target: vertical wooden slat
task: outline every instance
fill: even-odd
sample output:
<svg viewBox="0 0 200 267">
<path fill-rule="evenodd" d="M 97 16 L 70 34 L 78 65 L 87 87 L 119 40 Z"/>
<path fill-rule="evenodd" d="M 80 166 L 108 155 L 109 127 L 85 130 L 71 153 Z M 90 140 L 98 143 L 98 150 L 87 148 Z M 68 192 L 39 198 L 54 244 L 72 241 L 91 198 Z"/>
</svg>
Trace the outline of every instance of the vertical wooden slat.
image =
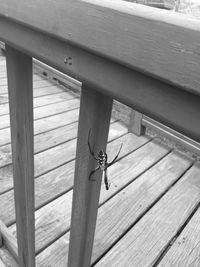
<svg viewBox="0 0 200 267">
<path fill-rule="evenodd" d="M 142 119 L 143 115 L 141 113 L 134 110 L 132 110 L 130 114 L 130 120 L 129 127 L 129 131 L 133 133 L 138 136 L 140 136 L 144 134 L 145 130 L 144 126 L 142 124 Z"/>
<path fill-rule="evenodd" d="M 75 174 L 71 225 L 70 240 L 68 262 L 68 267 L 86 267 L 90 266 L 91 255 L 95 230 L 97 214 L 101 184 L 101 171 L 96 172 L 93 177 L 97 181 L 89 181 L 90 172 L 94 169 L 97 164 L 96 162 L 90 154 L 88 146 L 88 135 L 90 127 L 91 129 L 91 133 L 90 137 L 91 145 L 95 144 L 95 151 L 96 155 L 102 148 L 105 152 L 107 140 L 112 106 L 112 99 L 102 94 L 84 86 L 83 86 L 81 94 L 81 102 L 79 120 L 78 136 L 76 156 Z"/>
<path fill-rule="evenodd" d="M 15 200 L 16 218 L 17 229 L 18 251 L 19 263 L 20 267 L 35 267 L 35 249 L 34 226 L 34 168 L 33 145 L 33 107 L 32 62 L 32 58 L 6 45 L 7 69 L 8 81 L 9 101 L 10 111 L 11 133 L 12 147 L 13 169 Z"/>
</svg>

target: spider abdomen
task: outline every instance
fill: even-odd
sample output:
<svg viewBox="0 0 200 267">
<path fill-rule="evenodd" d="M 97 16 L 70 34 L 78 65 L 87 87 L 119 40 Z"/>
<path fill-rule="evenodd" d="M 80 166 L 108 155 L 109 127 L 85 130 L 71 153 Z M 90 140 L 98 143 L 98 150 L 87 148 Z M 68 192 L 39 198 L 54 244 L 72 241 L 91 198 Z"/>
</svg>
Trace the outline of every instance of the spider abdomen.
<svg viewBox="0 0 200 267">
<path fill-rule="evenodd" d="M 101 150 L 98 155 L 97 161 L 99 166 L 100 166 L 100 168 L 104 169 L 106 167 L 107 163 L 107 156 L 106 152 L 105 152 Z"/>
</svg>

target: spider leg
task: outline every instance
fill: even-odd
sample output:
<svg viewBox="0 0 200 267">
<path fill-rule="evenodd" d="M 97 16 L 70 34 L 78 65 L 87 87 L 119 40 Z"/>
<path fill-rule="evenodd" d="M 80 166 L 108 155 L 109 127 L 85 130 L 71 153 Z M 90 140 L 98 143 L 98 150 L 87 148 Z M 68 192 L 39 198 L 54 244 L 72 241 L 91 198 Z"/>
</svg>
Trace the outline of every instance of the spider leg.
<svg viewBox="0 0 200 267">
<path fill-rule="evenodd" d="M 89 176 L 89 180 L 91 181 L 95 181 L 96 180 L 91 178 L 91 177 L 94 173 L 100 169 L 100 167 L 98 166 L 92 171 L 91 172 Z"/>
<path fill-rule="evenodd" d="M 110 183 L 108 183 L 107 171 L 107 167 L 104 171 L 104 181 L 106 189 L 107 190 L 109 190 L 110 186 Z"/>
<path fill-rule="evenodd" d="M 90 138 L 91 128 L 90 128 L 88 136 L 88 145 L 90 153 L 94 158 L 96 161 L 97 159 L 95 156 L 94 151 L 95 145 L 94 143 L 93 149 L 91 149 L 90 140 Z"/>
<path fill-rule="evenodd" d="M 117 155 L 115 157 L 111 162 L 107 164 L 107 167 L 110 167 L 117 159 L 119 155 L 123 144 L 121 144 L 120 148 Z"/>
</svg>

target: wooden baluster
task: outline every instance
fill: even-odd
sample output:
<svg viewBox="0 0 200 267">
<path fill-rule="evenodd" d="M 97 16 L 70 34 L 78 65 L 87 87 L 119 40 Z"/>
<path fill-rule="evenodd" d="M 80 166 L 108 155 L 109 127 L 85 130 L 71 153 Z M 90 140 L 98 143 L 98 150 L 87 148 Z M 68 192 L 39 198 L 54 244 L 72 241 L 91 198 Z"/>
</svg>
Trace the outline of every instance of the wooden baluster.
<svg viewBox="0 0 200 267">
<path fill-rule="evenodd" d="M 107 140 L 112 106 L 112 99 L 102 94 L 84 86 L 83 86 L 81 94 L 81 102 L 79 119 L 78 136 L 76 156 L 75 176 L 74 185 L 71 225 L 70 240 L 68 262 L 68 267 L 86 267 L 90 266 L 91 256 L 96 223 L 97 213 L 101 184 L 101 180 L 102 172 L 100 171 L 96 172 L 93 176 L 94 181 L 89 181 L 89 176 L 91 172 L 97 164 L 96 162 L 89 152 L 88 143 L 88 137 L 89 129 L 91 129 L 91 133 L 90 137 L 91 147 L 95 144 L 95 154 L 97 154 L 102 148 L 105 152 Z"/>
<path fill-rule="evenodd" d="M 138 136 L 140 136 L 144 134 L 145 132 L 145 128 L 142 124 L 142 119 L 143 115 L 139 112 L 134 110 L 132 110 L 130 114 L 130 120 L 129 127 L 129 131 L 133 133 Z"/>
<path fill-rule="evenodd" d="M 34 174 L 33 139 L 33 101 L 32 68 L 32 58 L 24 54 L 13 48 L 6 46 L 7 68 L 8 82 L 9 100 L 10 112 L 11 132 L 13 167 L 14 187 L 17 231 L 18 249 L 19 267 L 35 267 L 35 253 L 34 220 Z"/>
</svg>

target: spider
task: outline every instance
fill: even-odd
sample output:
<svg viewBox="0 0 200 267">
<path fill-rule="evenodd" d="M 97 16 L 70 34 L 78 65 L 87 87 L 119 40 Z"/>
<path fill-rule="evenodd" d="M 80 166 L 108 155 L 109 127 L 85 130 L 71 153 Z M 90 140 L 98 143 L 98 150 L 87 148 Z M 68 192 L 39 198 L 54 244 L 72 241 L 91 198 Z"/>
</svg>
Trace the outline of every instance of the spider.
<svg viewBox="0 0 200 267">
<path fill-rule="evenodd" d="M 100 150 L 97 157 L 96 157 L 94 153 L 95 143 L 92 150 L 91 148 L 90 141 L 90 135 L 91 129 L 89 130 L 88 139 L 88 145 L 90 153 L 97 162 L 97 167 L 92 171 L 91 172 L 89 176 L 89 180 L 91 181 L 95 181 L 96 180 L 91 178 L 94 173 L 99 170 L 102 170 L 103 172 L 104 177 L 104 181 L 106 189 L 107 190 L 109 189 L 110 185 L 108 182 L 107 172 L 107 168 L 111 166 L 117 159 L 120 153 L 122 147 L 122 143 L 119 150 L 117 154 L 113 160 L 109 163 L 107 161 L 108 158 L 107 153 L 102 150 Z"/>
</svg>

